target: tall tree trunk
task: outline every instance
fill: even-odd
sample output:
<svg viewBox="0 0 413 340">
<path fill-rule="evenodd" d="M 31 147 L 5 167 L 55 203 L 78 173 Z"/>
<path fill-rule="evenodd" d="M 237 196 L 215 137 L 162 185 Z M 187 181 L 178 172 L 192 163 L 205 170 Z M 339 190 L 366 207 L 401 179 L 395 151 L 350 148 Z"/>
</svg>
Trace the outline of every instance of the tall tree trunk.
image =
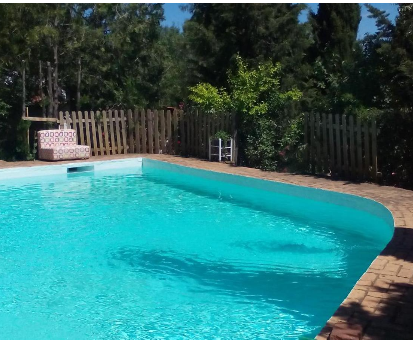
<svg viewBox="0 0 413 340">
<path fill-rule="evenodd" d="M 46 114 L 45 97 L 43 89 L 43 79 L 44 81 L 42 70 L 42 61 L 39 60 L 39 93 L 41 98 L 42 108 L 42 117 L 46 117 Z"/>
<path fill-rule="evenodd" d="M 24 59 L 22 62 L 22 117 L 25 117 L 26 113 L 26 63 Z"/>
<path fill-rule="evenodd" d="M 56 119 L 58 116 L 58 96 L 59 92 L 58 83 L 58 48 L 56 44 L 53 48 L 54 54 L 54 65 L 53 84 L 53 114 Z"/>
<path fill-rule="evenodd" d="M 81 78 L 81 58 L 79 58 L 78 61 L 78 69 L 77 86 L 76 103 L 76 110 L 79 111 L 80 111 L 80 98 L 81 92 L 80 94 Z"/>
<path fill-rule="evenodd" d="M 48 87 L 48 97 L 49 101 L 48 106 L 48 113 L 47 111 L 48 118 L 51 118 L 53 113 L 53 97 L 52 78 L 52 71 L 50 62 L 47 62 L 47 69 Z"/>
</svg>

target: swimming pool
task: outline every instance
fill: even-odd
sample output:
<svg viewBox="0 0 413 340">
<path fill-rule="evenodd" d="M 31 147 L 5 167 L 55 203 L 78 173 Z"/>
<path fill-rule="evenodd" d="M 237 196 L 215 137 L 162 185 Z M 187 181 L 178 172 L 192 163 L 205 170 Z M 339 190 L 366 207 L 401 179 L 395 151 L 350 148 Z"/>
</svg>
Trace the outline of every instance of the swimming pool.
<svg viewBox="0 0 413 340">
<path fill-rule="evenodd" d="M 85 163 L 87 171 L 67 173 L 67 168 L 80 165 L 61 165 L 0 171 L 0 331 L 4 339 L 203 339 L 207 338 L 226 339 L 295 339 L 301 336 L 315 336 L 370 264 L 391 238 L 393 231 L 393 220 L 388 210 L 376 202 L 353 196 L 244 177 L 204 171 L 146 159 L 131 159 L 120 161 Z"/>
</svg>

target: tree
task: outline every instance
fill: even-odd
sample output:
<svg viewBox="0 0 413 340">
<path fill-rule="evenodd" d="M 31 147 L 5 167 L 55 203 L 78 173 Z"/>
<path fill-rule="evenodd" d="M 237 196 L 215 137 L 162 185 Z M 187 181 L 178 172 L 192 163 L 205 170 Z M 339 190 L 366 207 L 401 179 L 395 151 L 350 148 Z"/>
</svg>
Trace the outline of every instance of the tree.
<svg viewBox="0 0 413 340">
<path fill-rule="evenodd" d="M 399 14 L 396 20 L 396 24 L 391 48 L 394 58 L 394 75 L 391 84 L 392 99 L 395 105 L 399 110 L 413 119 L 412 110 L 413 112 L 413 4 L 399 4 Z"/>
<path fill-rule="evenodd" d="M 283 69 L 285 75 L 298 75 L 309 42 L 304 25 L 298 23 L 298 15 L 305 6 L 296 4 L 194 4 L 191 9 L 192 15 L 191 19 L 184 24 L 184 33 L 189 46 L 188 62 L 193 75 L 191 82 L 193 84 L 204 81 L 220 86 L 226 86 L 226 70 L 236 67 L 235 58 L 237 54 L 250 63 L 256 65 L 260 62 L 270 59 L 274 62 L 280 62 L 284 65 Z"/>
<path fill-rule="evenodd" d="M 324 60 L 328 60 L 334 55 L 338 56 L 340 62 L 346 61 L 349 62 L 354 60 L 354 53 L 358 29 L 361 18 L 360 4 L 335 4 L 320 3 L 316 14 L 312 13 L 311 17 L 311 21 L 313 25 L 315 43 L 313 51 L 313 57 L 320 57 Z"/>
<path fill-rule="evenodd" d="M 177 27 L 165 27 L 161 29 L 159 41 L 158 40 L 157 52 L 162 58 L 163 70 L 159 88 L 160 92 L 159 96 L 161 106 L 175 106 L 186 99 L 188 95 L 188 83 L 187 58 L 187 47 L 184 36 Z"/>
</svg>

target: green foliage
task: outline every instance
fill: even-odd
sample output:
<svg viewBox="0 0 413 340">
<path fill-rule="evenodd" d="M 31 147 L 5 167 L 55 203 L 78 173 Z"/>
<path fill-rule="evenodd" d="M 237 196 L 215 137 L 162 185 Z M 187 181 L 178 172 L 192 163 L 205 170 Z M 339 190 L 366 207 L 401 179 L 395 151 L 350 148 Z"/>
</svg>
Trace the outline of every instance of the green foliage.
<svg viewBox="0 0 413 340">
<path fill-rule="evenodd" d="M 205 113 L 214 115 L 225 112 L 230 109 L 231 104 L 229 95 L 228 95 L 223 88 L 219 89 L 207 83 L 201 83 L 197 85 L 189 88 L 190 94 L 188 98 L 198 105 Z"/>
<path fill-rule="evenodd" d="M 231 135 L 228 133 L 222 130 L 219 130 L 210 138 L 215 139 L 220 139 L 224 141 L 225 142 L 230 140 L 231 139 Z"/>
<path fill-rule="evenodd" d="M 301 96 L 301 92 L 296 89 L 288 91 L 282 92 L 280 88 L 281 78 L 281 63 L 274 64 L 270 62 L 260 63 L 256 68 L 249 68 L 248 64 L 239 56 L 236 56 L 236 63 L 237 67 L 235 72 L 230 72 L 228 82 L 231 89 L 231 96 L 232 109 L 239 113 L 253 115 L 266 114 L 271 110 L 276 110 L 282 108 L 288 100 L 298 100 Z"/>
<path fill-rule="evenodd" d="M 312 14 L 312 21 L 315 34 L 315 55 L 320 56 L 327 61 L 333 55 L 339 56 L 340 61 L 349 61 L 353 60 L 354 54 L 354 49 L 359 25 L 361 18 L 361 10 L 359 4 L 336 4 L 320 3 L 316 14 Z M 336 64 L 336 71 L 340 69 L 340 64 Z"/>
<path fill-rule="evenodd" d="M 17 131 L 16 142 L 15 151 L 16 159 L 19 160 L 32 160 L 33 156 L 30 150 L 29 144 L 27 138 L 28 138 L 27 133 L 28 130 L 30 126 L 30 122 L 21 120 L 18 124 L 17 127 Z"/>
<path fill-rule="evenodd" d="M 248 165 L 268 170 L 275 169 L 278 161 L 279 141 L 287 122 L 283 114 L 288 104 L 301 99 L 301 92 L 296 89 L 281 91 L 281 64 L 274 64 L 270 61 L 261 63 L 254 67 L 250 67 L 240 56 L 236 56 L 236 69 L 228 73 L 229 94 L 222 89 L 218 89 L 210 84 L 200 84 L 190 88 L 191 94 L 189 98 L 209 113 L 223 112 L 225 109 L 234 111 L 238 116 L 241 156 L 243 162 Z"/>
<path fill-rule="evenodd" d="M 201 82 L 207 82 L 219 87 L 228 87 L 226 73 L 228 69 L 236 68 L 235 57 L 239 55 L 250 64 L 255 65 L 266 60 L 280 63 L 284 65 L 285 79 L 291 81 L 287 86 L 292 84 L 291 78 L 296 79 L 301 78 L 306 48 L 310 45 L 306 24 L 300 24 L 297 18 L 306 5 L 302 4 L 210 4 L 193 4 L 190 9 L 193 17 L 184 24 L 184 33 L 189 46 L 188 53 L 188 69 L 191 75 L 189 80 L 191 85 Z"/>
</svg>

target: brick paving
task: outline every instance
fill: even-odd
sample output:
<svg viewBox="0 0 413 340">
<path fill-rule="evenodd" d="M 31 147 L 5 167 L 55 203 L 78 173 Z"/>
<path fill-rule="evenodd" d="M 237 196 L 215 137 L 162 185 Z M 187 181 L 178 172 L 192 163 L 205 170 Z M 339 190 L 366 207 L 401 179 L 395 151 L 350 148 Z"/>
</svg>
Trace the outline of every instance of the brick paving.
<svg viewBox="0 0 413 340">
<path fill-rule="evenodd" d="M 140 155 L 132 154 L 128 155 L 102 156 L 92 157 L 89 161 L 109 160 L 136 157 L 145 157 L 196 168 L 257 178 L 329 190 L 357 195 L 375 200 L 383 204 L 392 212 L 395 223 L 395 231 L 392 239 L 359 280 L 316 338 L 317 340 L 328 339 L 335 323 L 344 322 L 350 325 L 361 325 L 363 330 L 362 340 L 377 340 L 381 339 L 398 340 L 413 339 L 413 191 L 367 183 L 355 183 L 311 176 L 271 172 L 265 172 L 260 170 L 201 160 L 167 155 Z M 17 162 L 12 163 L 0 161 L 0 168 L 57 164 L 43 161 Z M 72 161 L 58 163 L 72 163 Z"/>
</svg>

